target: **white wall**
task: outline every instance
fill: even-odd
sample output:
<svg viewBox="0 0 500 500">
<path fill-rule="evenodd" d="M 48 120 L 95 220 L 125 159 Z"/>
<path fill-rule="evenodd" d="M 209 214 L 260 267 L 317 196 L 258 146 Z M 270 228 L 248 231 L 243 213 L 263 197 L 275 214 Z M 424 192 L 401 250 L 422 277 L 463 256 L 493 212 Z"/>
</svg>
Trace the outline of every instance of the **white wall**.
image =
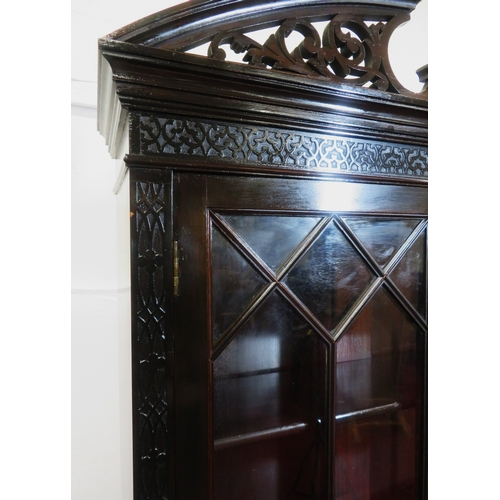
<svg viewBox="0 0 500 500">
<path fill-rule="evenodd" d="M 132 478 L 130 329 L 128 266 L 128 186 L 126 181 L 118 196 L 113 193 L 121 162 L 110 158 L 104 139 L 97 131 L 97 39 L 140 18 L 179 2 L 167 1 L 130 2 L 81 0 L 72 0 L 72 24 L 71 111 L 72 149 L 71 153 L 72 191 L 72 302 L 71 393 L 72 427 L 71 460 L 72 478 L 71 482 L 72 500 L 132 500 Z"/>
<path fill-rule="evenodd" d="M 159 0 L 144 2 L 109 0 L 72 0 L 72 123 L 72 170 L 72 389 L 72 500 L 131 500 L 131 430 L 130 347 L 127 306 L 126 245 L 118 228 L 127 226 L 126 190 L 117 197 L 113 193 L 119 162 L 110 159 L 103 138 L 98 134 L 96 125 L 97 71 L 97 39 L 122 26 L 178 2 Z M 427 0 L 423 0 L 414 14 L 414 21 L 401 28 L 400 50 L 393 55 L 393 69 L 404 84 L 421 88 L 414 74 L 415 69 L 427 62 Z"/>
<path fill-rule="evenodd" d="M 110 161 L 103 139 L 96 131 L 96 110 L 72 105 L 72 472 L 73 500 L 128 498 L 121 490 L 120 407 L 120 377 L 127 377 L 127 373 L 119 371 L 119 349 L 120 333 L 118 329 L 117 260 L 117 219 L 116 198 L 112 191 L 116 174 L 115 161 Z"/>
</svg>

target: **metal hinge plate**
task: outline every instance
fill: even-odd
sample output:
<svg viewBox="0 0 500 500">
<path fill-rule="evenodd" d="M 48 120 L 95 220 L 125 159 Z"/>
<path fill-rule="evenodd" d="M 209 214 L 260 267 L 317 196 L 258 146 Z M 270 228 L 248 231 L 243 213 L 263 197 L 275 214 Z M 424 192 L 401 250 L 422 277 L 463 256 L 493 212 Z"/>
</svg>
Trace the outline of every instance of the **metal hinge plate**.
<svg viewBox="0 0 500 500">
<path fill-rule="evenodd" d="M 180 273 L 179 258 L 178 245 L 178 241 L 173 241 L 173 292 L 174 296 L 178 296 L 179 292 L 179 281 Z"/>
</svg>

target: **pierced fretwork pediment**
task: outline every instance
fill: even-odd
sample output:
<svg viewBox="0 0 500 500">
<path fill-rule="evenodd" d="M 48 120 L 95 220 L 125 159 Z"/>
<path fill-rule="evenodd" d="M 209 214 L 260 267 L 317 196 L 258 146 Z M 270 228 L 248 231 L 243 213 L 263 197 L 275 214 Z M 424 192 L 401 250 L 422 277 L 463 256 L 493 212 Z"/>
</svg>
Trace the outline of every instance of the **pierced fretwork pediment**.
<svg viewBox="0 0 500 500">
<path fill-rule="evenodd" d="M 208 56 L 224 61 L 227 55 L 221 46 L 226 45 L 234 52 L 243 54 L 243 62 L 256 67 L 287 71 L 310 77 L 321 77 L 340 83 L 363 86 L 396 93 L 405 93 L 405 89 L 396 78 L 390 66 L 388 52 L 388 42 L 393 31 L 409 17 L 403 14 L 395 16 L 388 21 L 370 21 L 362 15 L 346 14 L 336 14 L 328 23 L 321 34 L 310 20 L 303 19 L 286 19 L 278 28 L 262 45 L 244 33 L 222 32 L 216 34 L 209 45 Z M 297 46 L 290 50 L 287 40 L 295 31 L 303 37 Z"/>
<path fill-rule="evenodd" d="M 420 0 L 364 0 L 355 2 L 346 0 L 277 0 L 272 2 L 264 0 L 193 0 L 143 19 L 109 35 L 108 40 L 121 41 L 158 49 L 177 52 L 186 52 L 201 45 L 208 44 L 206 58 L 221 61 L 228 61 L 227 50 L 241 55 L 241 63 L 257 68 L 285 72 L 311 78 L 427 99 L 427 85 L 420 94 L 409 91 L 397 79 L 391 67 L 388 51 L 390 38 L 396 28 L 410 19 L 410 13 Z M 276 29 L 266 40 L 259 39 L 258 32 L 264 29 Z M 233 59 L 226 64 L 235 64 Z M 297 45 L 293 42 L 298 35 Z"/>
</svg>

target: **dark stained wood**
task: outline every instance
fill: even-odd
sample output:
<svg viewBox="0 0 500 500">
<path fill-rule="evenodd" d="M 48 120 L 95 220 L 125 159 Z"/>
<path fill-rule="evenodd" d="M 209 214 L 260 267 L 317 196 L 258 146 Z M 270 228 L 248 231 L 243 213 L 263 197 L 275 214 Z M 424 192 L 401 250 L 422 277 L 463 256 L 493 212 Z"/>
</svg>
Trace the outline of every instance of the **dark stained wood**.
<svg viewBox="0 0 500 500">
<path fill-rule="evenodd" d="M 207 227 L 205 218 L 206 196 L 206 177 L 194 175 L 174 175 L 174 239 L 179 242 L 180 275 L 179 294 L 175 299 L 174 327 L 173 332 L 176 359 L 175 370 L 176 410 L 176 468 L 176 482 L 177 498 L 209 498 L 209 442 L 210 402 L 207 398 L 210 383 L 209 374 L 209 350 L 206 314 L 198 309 L 198 304 L 203 304 L 204 310 L 207 302 L 206 269 L 206 235 Z"/>
<path fill-rule="evenodd" d="M 245 208 L 252 204 L 261 204 L 270 210 L 278 210 L 287 208 L 290 199 L 294 199 L 294 209 L 298 211 L 311 209 L 329 212 L 346 212 L 350 211 L 363 212 L 367 210 L 378 210 L 395 214 L 413 214 L 418 215 L 427 213 L 427 190 L 422 187 L 411 187 L 377 184 L 368 184 L 356 182 L 316 181 L 303 181 L 295 179 L 284 179 L 274 182 L 267 179 L 256 177 L 251 178 L 241 177 L 223 177 L 209 176 L 208 181 L 211 206 L 220 208 L 227 206 L 234 209 Z"/>
<path fill-rule="evenodd" d="M 427 67 L 417 71 L 425 89 L 418 94 L 405 90 L 393 75 L 387 51 L 390 33 L 410 15 L 418 0 L 278 0 L 274 2 L 242 0 L 195 0 L 150 16 L 100 39 L 99 129 L 116 153 L 129 135 L 125 161 L 130 173 L 134 480 L 134 500 L 298 500 L 306 496 L 320 500 L 427 500 L 427 245 Z M 288 50 L 283 40 L 294 29 L 307 38 L 297 50 Z M 263 44 L 253 39 L 252 29 L 275 27 L 275 33 Z M 207 58 L 187 53 L 189 48 L 211 42 Z M 242 64 L 225 61 L 228 49 L 243 54 Z M 316 21 L 331 22 L 322 37 L 315 27 Z M 340 27 L 351 29 L 350 40 Z"/>
<path fill-rule="evenodd" d="M 175 433 L 171 431 L 175 428 L 174 337 L 165 333 L 173 330 L 172 271 L 171 267 L 172 229 L 172 174 L 164 170 L 130 169 L 131 303 L 132 335 L 133 437 L 134 480 L 134 498 L 141 498 L 146 495 L 171 498 L 175 496 Z"/>
<path fill-rule="evenodd" d="M 160 113 L 166 109 L 171 113 L 191 117 L 206 116 L 213 120 L 239 121 L 242 106 L 248 109 L 245 122 L 293 127 L 302 130 L 335 133 L 351 137 L 379 138 L 384 137 L 397 142 L 425 144 L 427 121 L 427 101 L 381 91 L 354 87 L 344 84 L 337 84 L 327 81 L 311 81 L 303 76 L 265 70 L 232 63 L 216 61 L 202 64 L 203 59 L 189 54 L 179 54 L 166 51 L 154 55 L 130 54 L 128 47 L 111 45 L 102 47 L 102 54 L 112 66 L 118 94 L 122 105 L 130 110 L 139 109 Z"/>
<path fill-rule="evenodd" d="M 130 110 L 139 109 L 159 113 L 166 109 L 174 115 L 193 117 L 206 116 L 213 120 L 240 120 L 241 110 L 245 109 L 245 122 L 249 123 L 292 127 L 298 130 L 335 133 L 351 137 L 384 137 L 397 142 L 425 144 L 427 121 L 427 92 L 416 93 L 407 91 L 396 79 L 390 66 L 387 48 L 394 21 L 399 16 L 407 16 L 417 2 L 374 2 L 324 1 L 274 2 L 272 9 L 264 2 L 218 2 L 194 1 L 135 24 L 100 40 L 100 53 L 111 66 L 113 78 L 121 105 Z M 216 58 L 202 58 L 185 52 L 186 47 L 177 43 L 186 36 L 190 45 L 201 43 L 225 30 L 232 34 L 254 28 L 254 21 L 259 25 L 281 25 L 287 18 L 316 20 L 330 18 L 336 14 L 366 42 L 356 47 L 355 65 L 342 55 L 348 40 L 337 40 L 338 46 L 301 50 L 308 63 L 301 62 L 295 53 L 284 55 L 284 61 L 294 59 L 300 67 L 308 68 L 307 74 L 287 70 L 278 61 L 268 69 L 255 61 L 250 65 L 222 61 Z M 341 71 L 333 62 L 327 72 L 315 71 L 334 58 L 340 66 L 349 65 Z M 368 20 L 380 22 L 380 33 L 364 24 Z M 296 27 L 318 45 L 319 34 L 308 35 L 303 28 Z M 102 100 L 110 92 L 103 82 L 99 93 Z M 372 88 L 358 86 L 373 76 Z M 196 31 L 189 30 L 191 16 L 196 27 Z M 101 63 L 101 74 L 106 73 L 108 65 Z M 284 50 L 284 43 L 282 39 L 275 47 Z M 220 31 L 209 31 L 212 22 Z M 204 15 L 203 28 L 197 19 Z M 349 16 L 357 21 L 346 22 Z"/>
<path fill-rule="evenodd" d="M 277 25 L 277 19 L 288 18 L 310 18 L 315 21 L 329 19 L 334 12 L 351 13 L 358 8 L 376 18 L 382 19 L 399 14 L 411 12 L 420 0 L 357 0 L 339 0 L 332 2 L 313 0 L 281 0 L 272 2 L 249 0 L 192 0 L 188 5 L 182 4 L 152 15 L 120 29 L 109 35 L 109 38 L 152 47 L 168 47 L 176 50 L 189 48 L 202 44 L 212 38 L 214 33 L 218 33 L 226 29 L 236 30 L 242 28 L 253 30 Z"/>
</svg>

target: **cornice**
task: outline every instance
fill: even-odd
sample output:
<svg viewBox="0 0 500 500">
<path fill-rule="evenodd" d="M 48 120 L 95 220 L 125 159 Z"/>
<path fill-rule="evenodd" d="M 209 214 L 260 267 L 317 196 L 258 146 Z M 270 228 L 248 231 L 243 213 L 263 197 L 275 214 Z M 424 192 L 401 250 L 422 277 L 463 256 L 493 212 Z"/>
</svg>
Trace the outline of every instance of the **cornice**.
<svg viewBox="0 0 500 500">
<path fill-rule="evenodd" d="M 229 62 L 212 60 L 209 65 L 201 56 L 134 47 L 131 51 L 128 43 L 115 43 L 102 49 L 103 60 L 102 67 L 108 78 L 101 78 L 99 110 L 110 108 L 103 103 L 110 99 L 114 111 L 108 113 L 109 117 L 122 117 L 106 121 L 100 112 L 99 129 L 104 136 L 111 125 L 121 123 L 125 112 L 136 110 L 159 112 L 169 111 L 195 117 L 215 117 L 222 120 L 243 120 L 278 127 L 282 126 L 327 133 L 425 145 L 427 141 L 427 101 L 391 93 L 339 84 L 243 66 Z"/>
</svg>

